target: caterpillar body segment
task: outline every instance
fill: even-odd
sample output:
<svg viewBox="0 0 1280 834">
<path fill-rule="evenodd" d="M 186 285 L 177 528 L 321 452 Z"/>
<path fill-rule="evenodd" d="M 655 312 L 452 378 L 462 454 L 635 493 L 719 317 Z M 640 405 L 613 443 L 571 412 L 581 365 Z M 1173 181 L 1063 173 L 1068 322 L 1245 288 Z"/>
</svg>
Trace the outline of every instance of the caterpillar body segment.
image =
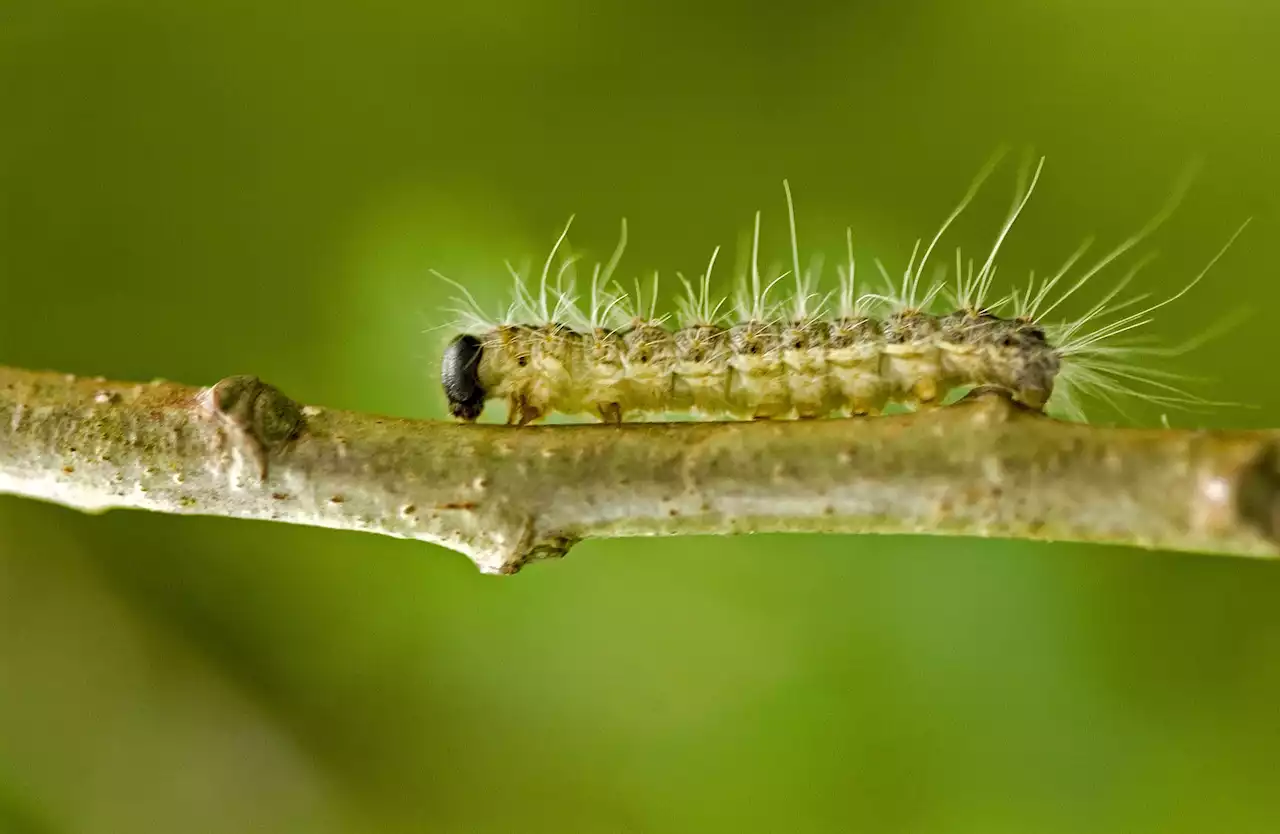
<svg viewBox="0 0 1280 834">
<path fill-rule="evenodd" d="M 663 413 L 684 412 L 710 419 L 777 419 L 879 414 L 889 402 L 923 407 L 937 403 L 955 388 L 982 385 L 1002 386 L 1027 405 L 1041 409 L 1050 397 L 1060 360 L 1040 330 L 1029 324 L 979 313 L 956 313 L 940 316 L 912 310 L 886 318 L 816 320 L 783 326 L 766 322 L 749 322 L 724 328 L 706 325 L 671 330 L 649 323 L 624 332 L 598 330 L 588 334 L 558 325 L 502 325 L 483 335 L 461 334 L 446 351 L 442 372 L 453 415 L 469 421 L 479 416 L 476 400 L 506 400 L 510 422 L 523 425 L 553 413 L 591 415 L 610 422 Z"/>
</svg>

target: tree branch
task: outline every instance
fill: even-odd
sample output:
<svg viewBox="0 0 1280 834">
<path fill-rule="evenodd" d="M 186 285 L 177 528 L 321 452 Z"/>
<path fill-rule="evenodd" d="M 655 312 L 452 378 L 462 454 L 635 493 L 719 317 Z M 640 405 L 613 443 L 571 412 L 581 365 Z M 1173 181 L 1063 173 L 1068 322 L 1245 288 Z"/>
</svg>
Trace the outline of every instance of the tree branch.
<svg viewBox="0 0 1280 834">
<path fill-rule="evenodd" d="M 136 385 L 0 367 L 0 492 L 43 499 L 90 512 L 122 507 L 174 513 L 265 519 L 427 540 L 467 554 L 483 572 L 512 573 L 532 558 L 561 555 L 583 537 L 768 532 L 925 533 L 1113 543 L 1180 551 L 1263 556 L 1280 555 L 1280 432 L 1187 431 L 1110 428 L 1060 422 L 1023 408 L 997 392 L 978 392 L 953 406 L 900 416 L 802 421 L 509 427 L 389 418 L 299 405 L 254 377 L 230 377 L 205 390 L 162 381 Z"/>
</svg>

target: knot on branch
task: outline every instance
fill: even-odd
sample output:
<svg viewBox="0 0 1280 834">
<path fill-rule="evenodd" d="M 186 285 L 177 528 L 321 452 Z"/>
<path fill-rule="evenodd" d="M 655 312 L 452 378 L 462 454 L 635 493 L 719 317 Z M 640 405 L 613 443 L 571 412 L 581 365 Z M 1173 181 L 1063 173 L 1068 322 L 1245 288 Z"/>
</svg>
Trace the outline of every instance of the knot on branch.
<svg viewBox="0 0 1280 834">
<path fill-rule="evenodd" d="M 305 428 L 303 408 L 275 387 L 252 375 L 238 375 L 226 378 L 200 392 L 196 398 L 197 405 L 204 416 L 213 419 L 220 430 L 220 444 L 226 444 L 237 455 L 251 463 L 261 483 L 266 481 L 271 458 L 280 454 Z"/>
</svg>

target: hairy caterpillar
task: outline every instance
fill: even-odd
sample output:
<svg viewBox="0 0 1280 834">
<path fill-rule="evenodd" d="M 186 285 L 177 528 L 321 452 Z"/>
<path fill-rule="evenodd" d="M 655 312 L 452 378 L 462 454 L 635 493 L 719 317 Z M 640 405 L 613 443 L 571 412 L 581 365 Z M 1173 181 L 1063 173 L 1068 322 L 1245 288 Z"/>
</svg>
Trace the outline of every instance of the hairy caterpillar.
<svg viewBox="0 0 1280 834">
<path fill-rule="evenodd" d="M 570 226 L 564 229 L 543 266 L 534 289 L 514 268 L 515 300 L 503 316 L 488 319 L 467 288 L 438 274 L 461 291 L 463 330 L 444 351 L 441 379 L 453 416 L 470 422 L 478 418 L 489 400 L 505 400 L 509 423 L 525 425 L 554 412 L 591 415 L 614 424 L 637 416 L 684 412 L 700 418 L 777 419 L 877 414 L 890 403 L 922 408 L 942 402 L 953 390 L 982 385 L 1001 387 L 1030 408 L 1054 407 L 1082 419 L 1077 397 L 1082 392 L 1105 398 L 1144 386 L 1143 396 L 1165 404 L 1192 400 L 1160 375 L 1126 361 L 1145 350 L 1118 338 L 1149 323 L 1151 313 L 1191 291 L 1243 230 L 1243 224 L 1196 277 L 1169 298 L 1143 305 L 1146 295 L 1115 301 L 1146 260 L 1132 267 L 1092 308 L 1075 320 L 1049 322 L 1051 312 L 1163 223 L 1176 206 L 1186 184 L 1155 218 L 1077 277 L 1067 278 L 1090 244 L 1086 242 L 1052 275 L 995 301 L 990 298 L 999 249 L 1033 192 L 1044 162 L 1021 172 L 1015 198 L 986 259 L 977 271 L 957 253 L 955 277 L 922 283 L 925 268 L 942 235 L 967 206 L 996 165 L 990 161 L 921 253 L 919 240 L 901 280 L 893 281 L 877 261 L 886 292 L 859 292 L 850 231 L 847 262 L 839 268 L 839 288 L 824 296 L 818 295 L 816 270 L 802 271 L 790 187 L 785 181 L 793 269 L 765 282 L 759 270 L 760 213 L 756 213 L 749 274 L 743 276 L 730 313 L 709 291 L 718 248 L 695 283 L 680 277 L 684 290 L 674 324 L 656 314 L 657 285 L 647 303 L 638 284 L 631 294 L 611 280 L 626 244 L 626 224 L 611 260 L 593 270 L 584 311 L 569 275 L 574 259 L 565 257 L 553 276 L 552 267 Z M 770 303 L 770 291 L 789 274 L 795 281 L 794 296 L 786 303 Z"/>
</svg>

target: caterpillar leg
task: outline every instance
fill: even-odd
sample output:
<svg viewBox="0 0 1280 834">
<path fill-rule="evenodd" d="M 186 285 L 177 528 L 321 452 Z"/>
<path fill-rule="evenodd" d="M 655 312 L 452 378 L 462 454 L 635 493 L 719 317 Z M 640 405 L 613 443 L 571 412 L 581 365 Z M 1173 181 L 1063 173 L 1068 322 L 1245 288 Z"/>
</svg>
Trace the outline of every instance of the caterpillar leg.
<svg viewBox="0 0 1280 834">
<path fill-rule="evenodd" d="M 985 384 L 973 387 L 958 400 L 957 404 L 970 401 L 982 399 L 986 397 L 996 396 L 1019 405 L 1025 406 L 1039 412 L 1043 409 L 1026 405 L 1015 392 L 1006 387 L 998 385 Z"/>
<path fill-rule="evenodd" d="M 526 426 L 543 416 L 542 411 L 534 405 L 522 394 L 514 394 L 509 399 L 509 407 L 507 421 L 508 425 Z"/>
<path fill-rule="evenodd" d="M 1047 391 L 1042 388 L 1022 388 L 1016 392 L 1016 399 L 1021 403 L 1029 408 L 1038 411 L 1044 411 L 1052 391 Z"/>
<path fill-rule="evenodd" d="M 607 424 L 620 425 L 623 421 L 623 413 L 620 404 L 614 402 L 597 405 L 598 411 L 602 422 Z"/>
<path fill-rule="evenodd" d="M 927 407 L 937 403 L 939 396 L 939 387 L 936 380 L 931 378 L 922 378 L 915 383 L 912 389 L 912 394 L 915 399 L 919 407 Z"/>
</svg>

